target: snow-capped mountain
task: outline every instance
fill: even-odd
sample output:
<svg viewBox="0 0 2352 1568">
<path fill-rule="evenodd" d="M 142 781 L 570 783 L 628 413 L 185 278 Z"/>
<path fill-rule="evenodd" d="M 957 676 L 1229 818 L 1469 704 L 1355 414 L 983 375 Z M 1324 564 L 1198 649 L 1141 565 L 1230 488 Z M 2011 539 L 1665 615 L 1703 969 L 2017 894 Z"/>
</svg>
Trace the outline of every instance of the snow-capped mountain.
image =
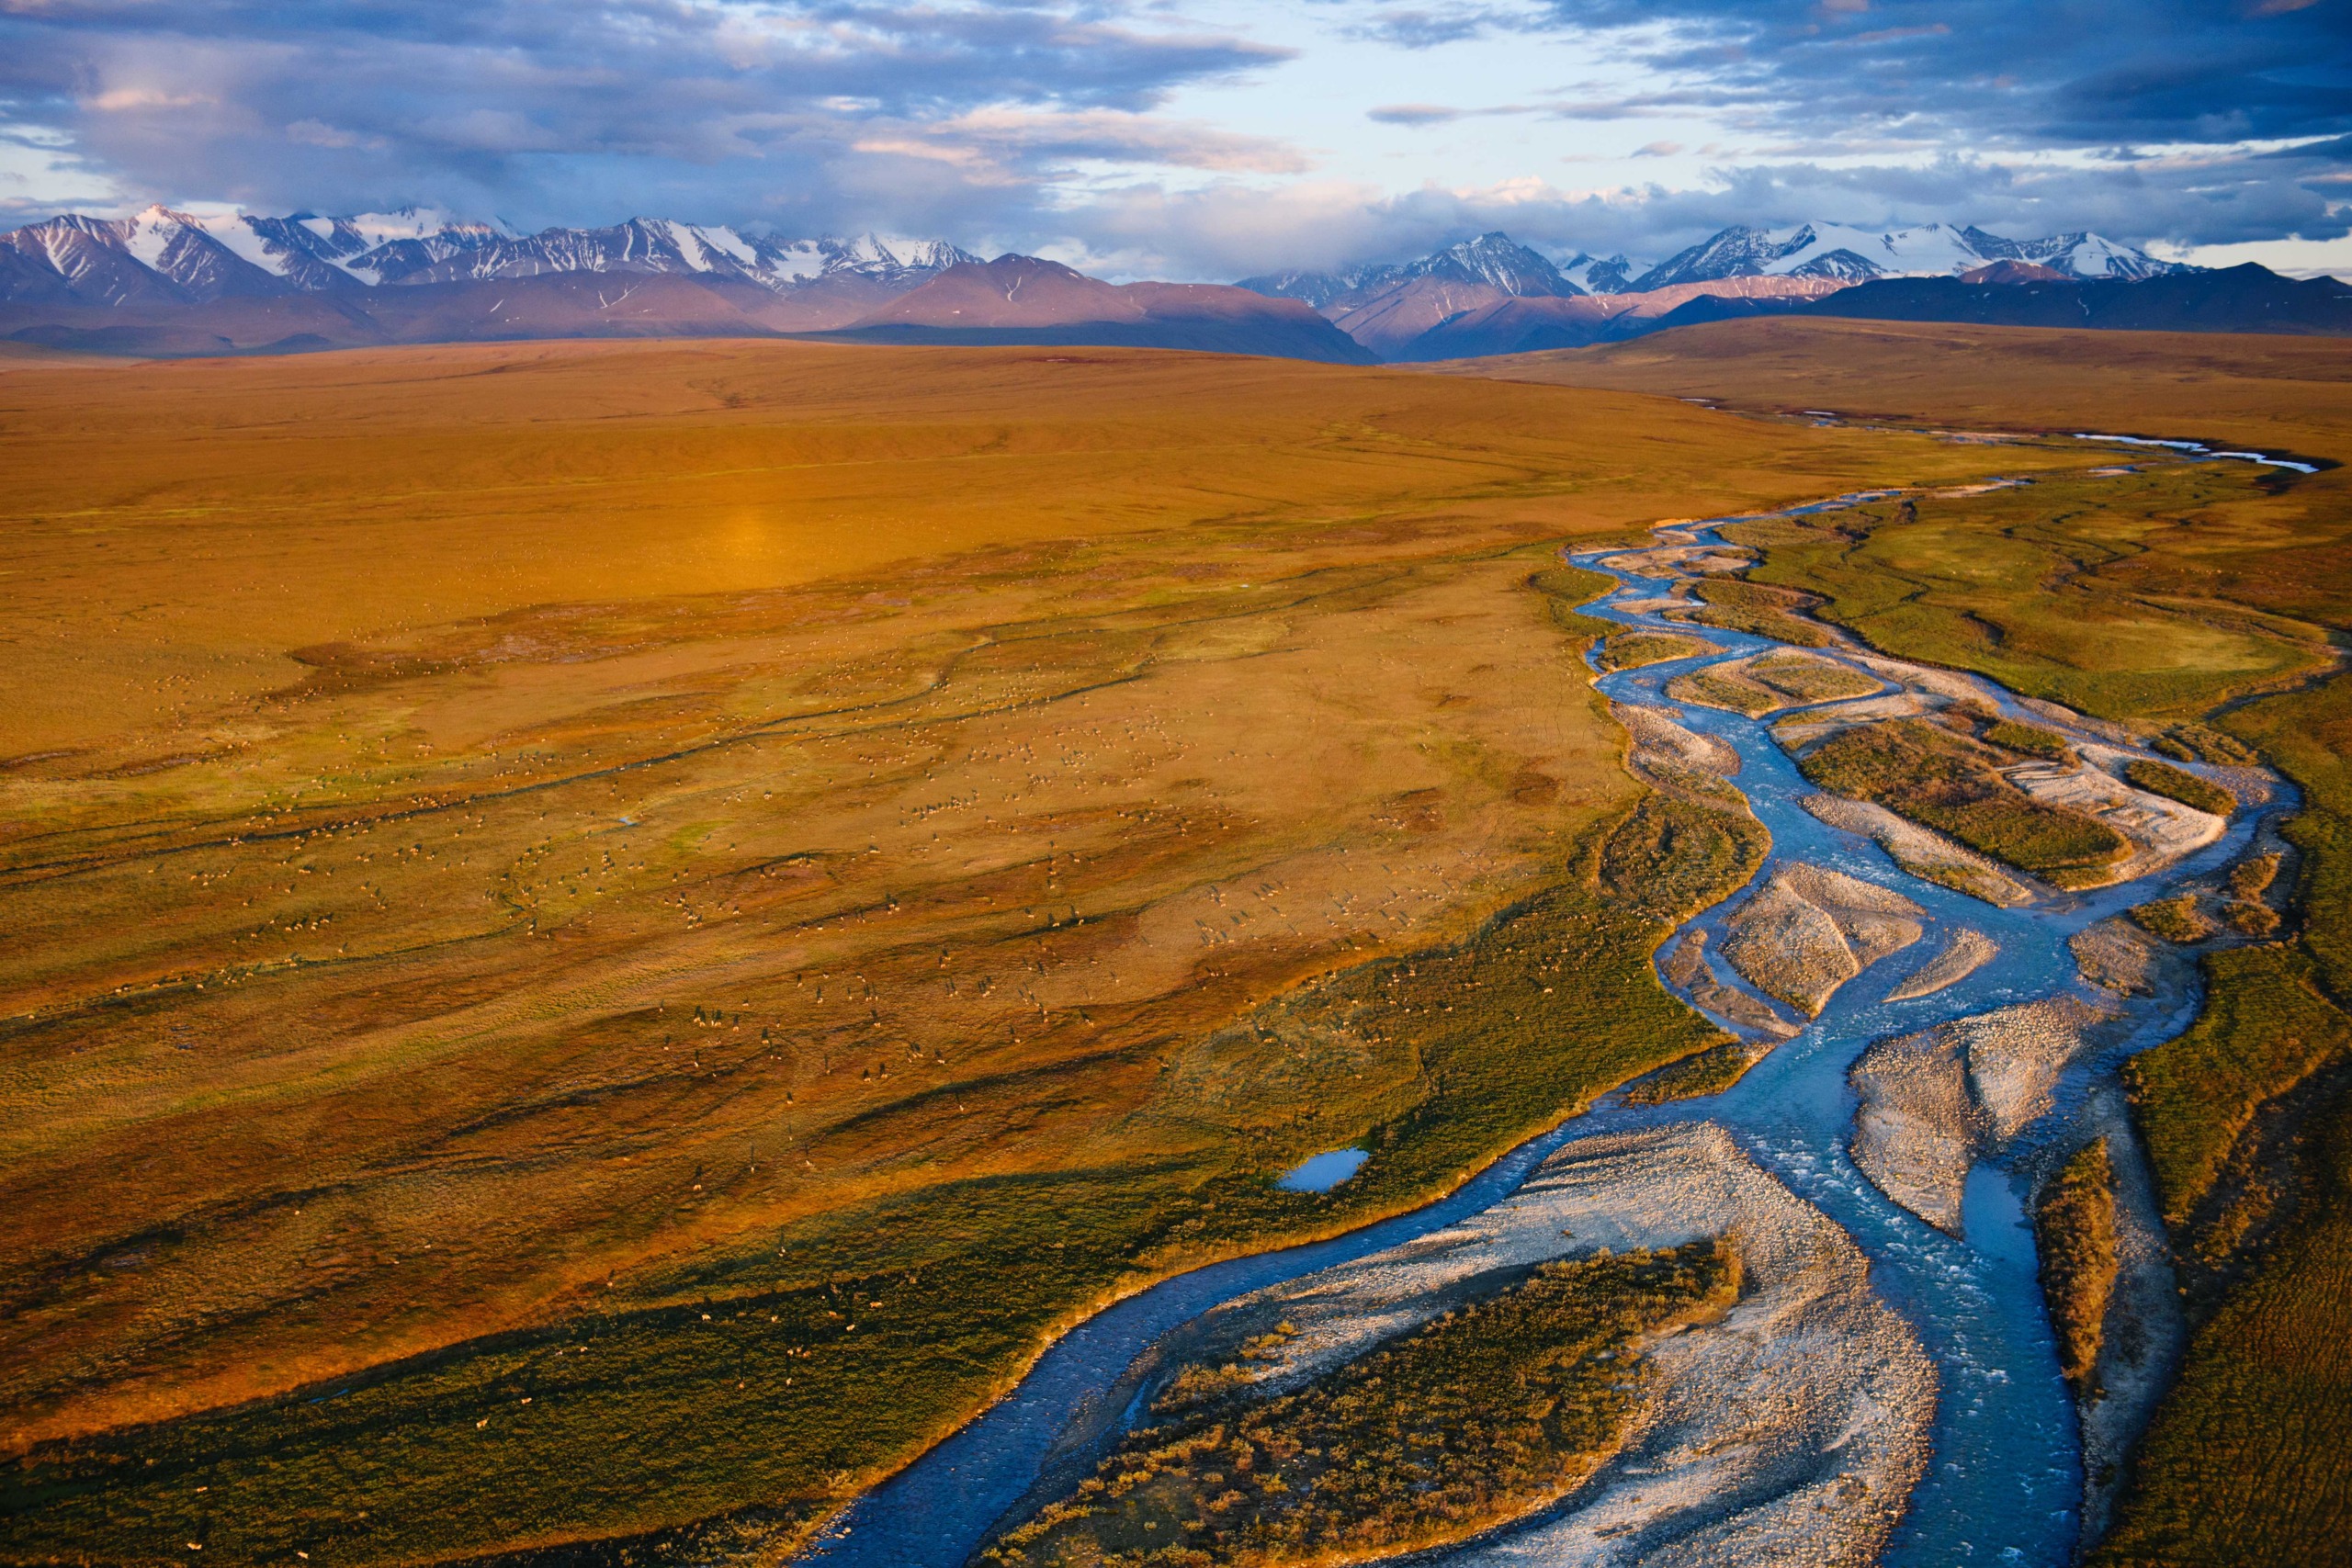
<svg viewBox="0 0 2352 1568">
<path fill-rule="evenodd" d="M 947 267 L 978 259 L 942 241 L 777 237 L 642 217 L 601 230 L 549 229 L 531 236 L 426 209 L 340 217 L 189 214 L 158 205 L 123 220 L 68 215 L 0 234 L 0 299 L 120 305 L 529 277 L 569 273 L 670 274 L 730 279 L 786 293 L 845 274 L 893 289 L 911 288 Z"/>
<path fill-rule="evenodd" d="M 1840 225 L 1807 223 L 1785 230 L 1764 230 L 1736 224 L 1675 255 L 1633 280 L 1630 291 L 1645 291 L 1682 284 L 1755 276 L 1824 277 L 1860 282 L 1881 277 L 1955 276 L 2005 258 L 2047 265 L 2073 278 L 2142 278 L 2191 270 L 2094 234 L 2076 233 L 2027 241 L 2009 240 L 1972 227 L 1956 229 L 1939 222 L 1879 233 Z"/>
<path fill-rule="evenodd" d="M 1643 268 L 1622 254 L 1604 258 L 1579 252 L 1560 265 L 1560 275 L 1586 293 L 1600 295 L 1622 293 L 1629 289 L 1633 277 Z"/>
<path fill-rule="evenodd" d="M 386 284 L 471 281 L 573 272 L 698 274 L 741 279 L 782 292 L 831 274 L 846 273 L 915 283 L 956 264 L 977 262 L 977 258 L 944 242 L 887 241 L 874 234 L 848 241 L 749 235 L 731 228 L 697 226 L 667 220 L 638 218 L 612 227 L 588 230 L 551 229 L 531 236 L 498 236 L 415 262 L 390 246 L 354 264 L 374 265 L 379 281 Z"/>
<path fill-rule="evenodd" d="M 1937 222 L 1880 233 L 1845 226 L 1809 223 L 1778 231 L 1736 224 L 1656 265 L 1579 251 L 1556 263 L 1499 231 L 1487 232 L 1406 263 L 1364 265 L 1333 271 L 1292 271 L 1244 279 L 1239 288 L 1304 301 L 1384 358 L 1415 357 L 1442 335 L 1447 354 L 1489 352 L 1463 345 L 1503 334 L 1569 336 L 1659 321 L 1699 292 L 1781 302 L 1748 308 L 1778 310 L 1846 286 L 1900 277 L 1953 277 L 1999 267 L 1984 277 L 2003 284 L 2043 276 L 2069 282 L 2142 279 L 2194 271 L 2094 234 L 2077 233 L 2022 242 Z M 1611 300 L 1610 310 L 1589 310 L 1573 301 Z"/>
<path fill-rule="evenodd" d="M 1485 284 L 1513 297 L 1570 297 L 1585 291 L 1569 280 L 1546 257 L 1514 242 L 1500 231 L 1492 231 L 1432 254 L 1401 269 L 1405 277 L 1429 276 L 1447 281 Z"/>
<path fill-rule="evenodd" d="M 1346 301 L 1367 301 L 1391 290 L 1426 278 L 1444 283 L 1485 286 L 1510 297 L 1571 297 L 1586 291 L 1544 256 L 1497 231 L 1491 231 L 1408 263 L 1366 265 L 1333 272 L 1287 271 L 1245 279 L 1237 286 L 1264 294 L 1300 299 L 1320 310 Z"/>
<path fill-rule="evenodd" d="M 2070 277 L 2133 279 L 2199 270 L 2196 267 L 2158 260 L 2137 249 L 2092 233 L 2081 231 L 2030 241 L 2008 241 L 1971 227 L 1961 231 L 1988 260 L 2010 260 L 2048 266 Z"/>
</svg>

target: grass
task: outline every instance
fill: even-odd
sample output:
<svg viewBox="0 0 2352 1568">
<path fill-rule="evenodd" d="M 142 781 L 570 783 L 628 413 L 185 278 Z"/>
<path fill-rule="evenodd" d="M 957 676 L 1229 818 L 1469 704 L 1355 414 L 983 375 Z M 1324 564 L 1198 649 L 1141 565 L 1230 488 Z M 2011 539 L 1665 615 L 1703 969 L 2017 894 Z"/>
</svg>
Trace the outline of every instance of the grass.
<svg viewBox="0 0 2352 1568">
<path fill-rule="evenodd" d="M 1795 655 L 1768 654 L 1747 665 L 1746 672 L 1749 677 L 1797 702 L 1810 704 L 1873 694 L 1883 689 L 1883 682 L 1834 661 Z"/>
<path fill-rule="evenodd" d="M 2014 691 L 2154 728 L 2200 723 L 2232 695 L 2324 669 L 2329 653 L 2313 626 L 2254 604 L 2216 604 L 2209 592 L 2224 545 L 2168 539 L 2181 515 L 2211 520 L 2243 509 L 2256 485 L 2245 472 L 2199 466 L 2159 466 L 2130 478 L 2049 476 L 2030 487 L 1969 497 L 1921 498 L 1734 526 L 1729 533 L 1768 553 L 1748 581 L 1816 597 L 1818 617 L 1850 629 L 1882 650 L 1989 674 Z"/>
<path fill-rule="evenodd" d="M 1134 1429 L 1074 1494 L 1005 1533 L 982 1554 L 986 1562 L 1053 1568 L 1109 1562 L 1254 1568 L 1351 1562 L 1454 1541 L 1566 1493 L 1619 1444 L 1648 1379 L 1638 1351 L 1642 1336 L 1722 1313 L 1737 1296 L 1739 1266 L 1727 1246 L 1702 1241 L 1674 1250 L 1549 1263 L 1290 1393 L 1265 1398 L 1254 1389 L 1252 1362 L 1276 1351 L 1288 1325 L 1245 1346 L 1234 1361 L 1184 1366 L 1151 1408 L 1153 1425 Z"/>
<path fill-rule="evenodd" d="M 2229 875 L 2230 888 L 2241 899 L 2260 898 L 2274 884 L 2282 864 L 2282 855 L 2275 851 L 2245 858 L 2233 867 Z"/>
<path fill-rule="evenodd" d="M 2292 947 L 2255 947 L 2217 952 L 2205 958 L 2210 1002 L 2191 1028 L 2176 1039 L 2132 1057 L 2123 1072 L 2143 1127 L 2165 1221 L 2194 1254 L 2219 1259 L 2232 1249 L 2213 1245 L 2209 1234 L 2226 1218 L 2216 1212 L 2225 1169 L 2260 1112 L 2352 1052 L 2352 1022 L 2320 991 L 2313 964 Z"/>
<path fill-rule="evenodd" d="M 2132 919 L 2146 931 L 2166 942 L 2183 945 L 2196 944 L 2212 935 L 2215 928 L 2200 910 L 2195 895 L 2182 895 L 2168 899 L 2157 900 L 2133 907 L 2128 912 Z"/>
<path fill-rule="evenodd" d="M 1785 696 L 1736 672 L 1707 669 L 1674 678 L 1666 687 L 1666 694 L 1674 701 L 1717 707 L 1756 717 L 1787 705 Z"/>
<path fill-rule="evenodd" d="M 2258 755 L 2242 741 L 2225 732 L 2202 724 L 2188 723 L 2175 725 L 2151 743 L 2153 748 L 2178 761 L 2209 762 L 2226 766 L 2242 767 L 2258 763 Z"/>
<path fill-rule="evenodd" d="M 2073 748 L 2063 736 L 2041 727 L 2007 720 L 1999 720 L 1987 726 L 1982 732 L 1982 739 L 2007 750 L 2047 761 L 2072 764 L 2076 759 Z"/>
<path fill-rule="evenodd" d="M 2038 802 L 1996 772 L 1996 754 L 1939 727 L 1913 719 L 1898 719 L 1841 730 L 1801 757 L 1799 766 L 1810 781 L 1835 793 L 1880 803 L 1993 857 L 2063 886 L 2088 881 L 2130 852 L 2129 842 L 2110 828 L 2086 814 Z"/>
<path fill-rule="evenodd" d="M 1758 635 L 1799 647 L 1827 647 L 1833 639 L 1822 626 L 1797 613 L 1807 604 L 1804 596 L 1749 581 L 1712 577 L 1699 581 L 1694 590 L 1703 605 L 1695 615 L 1700 623 Z"/>
<path fill-rule="evenodd" d="M 2100 1138 L 2073 1156 L 2048 1186 L 2037 1207 L 2035 1224 L 2041 1281 L 2058 1346 L 2061 1371 L 2082 1396 L 2089 1393 L 2102 1338 L 2104 1320 L 2118 1272 L 2114 1205 L 2114 1176 L 2105 1138 Z"/>
<path fill-rule="evenodd" d="M 1712 667 L 1677 677 L 1668 686 L 1668 694 L 1675 700 L 1721 707 L 1755 718 L 1793 704 L 1810 704 L 1873 694 L 1882 689 L 1882 682 L 1827 660 L 1795 655 L 1770 654 L 1735 665 Z"/>
<path fill-rule="evenodd" d="M 2290 1568 L 2342 1559 L 2344 1520 L 2352 1515 L 2352 1464 L 2346 1464 L 2343 1438 L 2352 1428 L 2352 1383 L 2343 1352 L 2352 1335 L 2352 1101 L 2339 1095 L 2307 1127 L 2293 1217 L 2193 1336 L 2179 1379 L 2143 1438 L 2112 1532 L 2086 1559 L 2093 1568 Z"/>
<path fill-rule="evenodd" d="M 1729 1090 L 1761 1059 L 1747 1045 L 1739 1042 L 1715 1046 L 1638 1080 L 1624 1091 L 1627 1103 L 1645 1105 L 1710 1096 Z"/>
<path fill-rule="evenodd" d="M 1645 631 L 1614 633 L 1601 642 L 1597 664 L 1603 671 L 1629 669 L 1699 656 L 1717 650 L 1716 646 L 1701 638 Z"/>
<path fill-rule="evenodd" d="M 2280 868 L 2282 856 L 2275 852 L 2245 859 L 2232 869 L 2229 883 L 2233 897 L 2223 904 L 2223 917 L 2234 931 L 2250 937 L 2266 937 L 2275 934 L 2282 923 L 2266 897 Z"/>
<path fill-rule="evenodd" d="M 2132 785 L 2225 818 L 2236 808 L 2236 798 L 2230 791 L 2180 769 L 2151 760 L 2135 758 L 2126 765 L 2126 778 Z"/>
</svg>

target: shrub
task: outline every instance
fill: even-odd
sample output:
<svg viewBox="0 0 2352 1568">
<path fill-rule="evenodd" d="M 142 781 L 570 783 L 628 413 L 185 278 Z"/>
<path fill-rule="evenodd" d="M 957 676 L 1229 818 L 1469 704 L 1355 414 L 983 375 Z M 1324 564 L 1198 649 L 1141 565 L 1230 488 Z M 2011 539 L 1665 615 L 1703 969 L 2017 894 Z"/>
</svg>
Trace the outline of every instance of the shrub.
<svg viewBox="0 0 2352 1568">
<path fill-rule="evenodd" d="M 2214 927 L 2199 909 L 2194 895 L 2183 895 L 2172 898 L 2139 905 L 2129 911 L 2132 919 L 2144 930 L 2165 941 L 2184 945 L 2201 942 L 2213 933 Z"/>
<path fill-rule="evenodd" d="M 2007 750 L 2044 760 L 2072 763 L 2075 759 L 2075 753 L 2064 737 L 2053 731 L 2040 727 L 2002 719 L 1991 725 L 1984 733 L 1984 739 Z"/>
<path fill-rule="evenodd" d="M 2063 1168 L 2042 1198 L 2036 1215 L 2041 1280 L 2058 1344 L 2061 1370 L 2080 1393 L 2088 1392 L 2101 1341 L 2103 1323 L 2117 1275 L 2113 1173 L 2107 1141 L 2103 1136 L 2076 1154 Z"/>
<path fill-rule="evenodd" d="M 2214 815 L 2226 817 L 2236 807 L 2236 797 L 2228 790 L 2169 764 L 2145 759 L 2137 759 L 2129 763 L 2124 773 L 2131 784 Z"/>
</svg>

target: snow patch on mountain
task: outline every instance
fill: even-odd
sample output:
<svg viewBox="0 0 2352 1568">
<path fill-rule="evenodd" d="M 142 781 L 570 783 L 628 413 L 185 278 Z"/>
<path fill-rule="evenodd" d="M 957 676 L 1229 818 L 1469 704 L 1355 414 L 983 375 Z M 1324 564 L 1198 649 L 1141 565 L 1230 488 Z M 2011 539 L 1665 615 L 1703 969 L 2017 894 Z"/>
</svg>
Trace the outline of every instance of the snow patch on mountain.
<svg viewBox="0 0 2352 1568">
<path fill-rule="evenodd" d="M 862 236 L 849 238 L 754 235 L 731 228 L 644 217 L 600 230 L 550 229 L 527 236 L 501 224 L 465 220 L 429 207 L 345 216 L 184 213 L 158 205 L 120 221 L 69 215 L 0 234 L 0 243 L 21 258 L 0 286 L 0 298 L 62 289 L 74 297 L 113 305 L 162 290 L 165 296 L 209 300 L 225 293 L 304 292 L 514 278 L 574 272 L 694 275 L 741 281 L 786 294 L 842 272 L 894 291 L 911 288 L 950 267 L 978 260 L 945 241 Z"/>
<path fill-rule="evenodd" d="M 2188 269 L 2100 236 L 2082 232 L 2022 242 L 1937 222 L 1879 233 L 1842 225 L 1808 223 L 1779 231 L 1735 225 L 1673 256 L 1636 279 L 1632 288 L 1641 290 L 1746 276 L 1822 276 L 1859 282 L 1879 277 L 1956 276 L 2004 258 L 2048 265 L 2073 277 L 2148 277 Z"/>
<path fill-rule="evenodd" d="M 1616 294 L 1628 291 L 1635 276 L 1646 268 L 1620 254 L 1606 258 L 1597 257 L 1583 252 L 1577 252 L 1559 266 L 1561 276 L 1585 292 L 1596 295 Z"/>
</svg>

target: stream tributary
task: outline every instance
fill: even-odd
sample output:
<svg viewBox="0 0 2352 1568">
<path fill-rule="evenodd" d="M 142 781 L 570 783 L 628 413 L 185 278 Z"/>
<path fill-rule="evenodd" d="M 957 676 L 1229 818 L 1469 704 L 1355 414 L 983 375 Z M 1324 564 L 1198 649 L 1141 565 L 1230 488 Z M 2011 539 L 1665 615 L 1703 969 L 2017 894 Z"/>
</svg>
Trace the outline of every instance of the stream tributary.
<svg viewBox="0 0 2352 1568">
<path fill-rule="evenodd" d="M 1585 613 L 1629 627 L 1702 636 L 1721 651 L 1597 677 L 1610 698 L 1668 710 L 1685 728 L 1729 745 L 1741 760 L 1735 783 L 1773 840 L 1758 883 L 1784 865 L 1807 862 L 1902 894 L 1923 910 L 1926 939 L 1864 972 L 1725 1093 L 1642 1107 L 1617 1097 L 1511 1152 L 1434 1204 L 1329 1241 L 1225 1261 L 1170 1279 L 1088 1319 L 1054 1344 L 1012 1393 L 851 1507 L 801 1559 L 834 1568 L 950 1568 L 964 1563 L 1047 1469 L 1071 1460 L 1055 1450 L 1069 1431 L 1101 1426 L 1103 1401 L 1129 1398 L 1121 1379 L 1156 1340 L 1225 1303 L 1453 1227 L 1509 1198 L 1544 1160 L 1572 1141 L 1679 1122 L 1707 1121 L 1724 1128 L 1759 1166 L 1836 1223 L 1868 1256 L 1871 1287 L 1918 1333 L 1940 1380 L 1928 1468 L 1880 1561 L 1902 1568 L 1942 1568 L 1967 1562 L 2063 1565 L 2075 1553 L 2083 1496 L 2082 1445 L 2039 1288 L 2026 1198 L 2036 1152 L 2092 1119 L 2109 1134 L 2127 1188 L 2145 1191 L 2144 1166 L 2124 1119 L 2112 1115 L 2114 1070 L 2125 1056 L 2173 1036 L 2193 1018 L 2199 999 L 2185 977 L 2132 998 L 2090 989 L 2068 944 L 2077 931 L 2228 865 L 2291 799 L 2275 780 L 2267 799 L 2238 812 L 2219 840 L 2133 882 L 2004 908 L 1908 874 L 1871 840 L 1819 821 L 1799 803 L 1815 792 L 1762 721 L 1668 697 L 1668 683 L 1697 669 L 1785 648 L 1766 638 L 1662 615 L 1671 581 L 1600 564 L 1619 551 L 1593 551 L 1569 559 L 1619 581 Z M 1872 1042 L 2030 1001 L 2089 997 L 2122 1020 L 2064 1072 L 2048 1111 L 1968 1175 L 1958 1237 L 1935 1228 L 1885 1197 L 1849 1158 L 1858 1101 L 1849 1071 Z M 1996 955 L 1950 987 L 1907 1001 L 1884 999 L 1964 928 L 1991 939 Z M 2047 728 L 2067 726 L 1984 679 L 1950 674 L 2010 716 Z M 1660 544 L 1718 545 L 1724 520 L 1660 528 Z M 1716 937 L 1747 887 L 1689 921 Z M 1530 1529 L 1577 1507 L 1573 1498 L 1522 1523 Z M 1481 1540 L 1487 1551 L 1509 1541 L 1509 1526 Z M 1818 651 L 1849 661 L 1860 650 L 1843 645 Z M 2115 737 L 2079 731 L 2076 739 L 2112 745 Z M 1129 1407 L 1107 1427 L 1114 1433 L 1136 1414 Z M 1852 504 L 1850 496 L 1796 512 Z"/>
</svg>

